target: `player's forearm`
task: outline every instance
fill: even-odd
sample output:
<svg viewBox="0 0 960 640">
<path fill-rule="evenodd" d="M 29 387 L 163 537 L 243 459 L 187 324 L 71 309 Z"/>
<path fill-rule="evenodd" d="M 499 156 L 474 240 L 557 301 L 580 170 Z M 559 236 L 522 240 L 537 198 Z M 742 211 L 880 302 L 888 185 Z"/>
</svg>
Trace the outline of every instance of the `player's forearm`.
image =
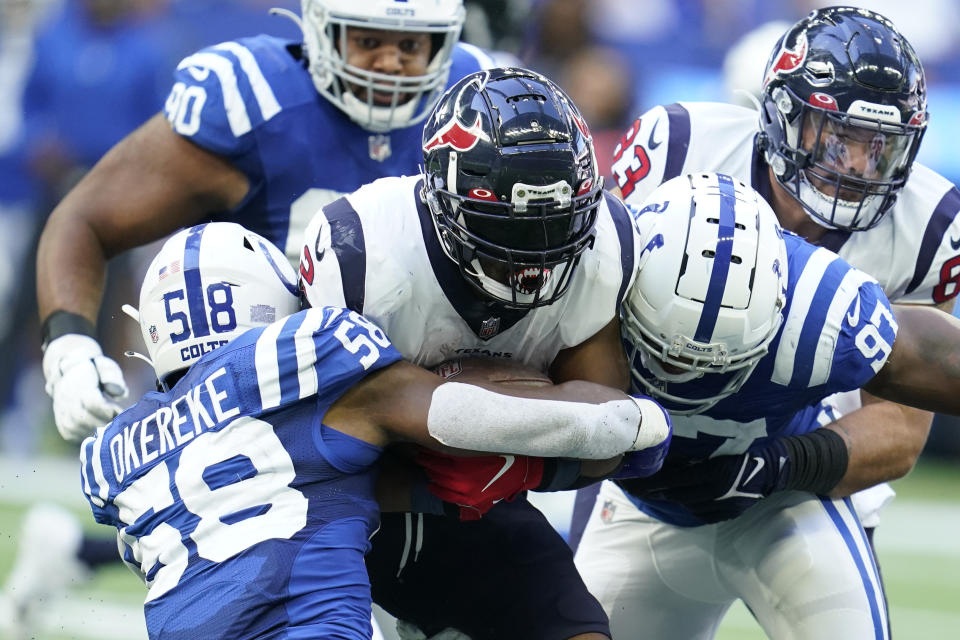
<svg viewBox="0 0 960 640">
<path fill-rule="evenodd" d="M 442 444 L 459 449 L 489 452 L 503 452 L 535 456 L 598 459 L 609 458 L 636 447 L 646 434 L 641 432 L 641 427 L 652 429 L 655 415 L 648 418 L 649 425 L 640 423 L 646 417 L 641 403 L 654 404 L 648 400 L 635 401 L 622 394 L 616 399 L 598 402 L 524 398 L 498 393 L 473 385 L 451 382 L 437 387 L 432 396 L 427 422 L 429 434 Z M 566 383 L 573 395 L 578 386 L 590 383 Z"/>
<path fill-rule="evenodd" d="M 92 229 L 70 212 L 68 199 L 55 209 L 43 231 L 39 242 L 37 258 L 37 290 L 39 315 L 41 322 L 55 311 L 61 310 L 79 314 L 95 324 L 104 286 L 106 260 L 103 250 Z"/>
<path fill-rule="evenodd" d="M 831 497 L 842 497 L 877 484 L 902 477 L 912 469 L 925 443 L 932 420 L 932 414 L 889 402 L 883 401 L 869 404 L 824 427 L 840 434 L 846 442 L 849 455 L 848 470 L 830 493 Z"/>
<path fill-rule="evenodd" d="M 864 388 L 874 395 L 892 401 L 931 411 L 960 416 L 960 320 L 938 309 L 913 305 L 895 305 L 895 311 L 900 327 L 893 349 L 886 363 L 880 371 Z"/>
<path fill-rule="evenodd" d="M 559 383 L 575 380 L 582 380 L 592 382 L 623 391 L 629 390 L 629 368 L 620 338 L 620 328 L 619 319 L 615 317 L 607 325 L 586 341 L 578 345 L 559 352 L 550 367 L 550 377 L 554 382 Z"/>
</svg>

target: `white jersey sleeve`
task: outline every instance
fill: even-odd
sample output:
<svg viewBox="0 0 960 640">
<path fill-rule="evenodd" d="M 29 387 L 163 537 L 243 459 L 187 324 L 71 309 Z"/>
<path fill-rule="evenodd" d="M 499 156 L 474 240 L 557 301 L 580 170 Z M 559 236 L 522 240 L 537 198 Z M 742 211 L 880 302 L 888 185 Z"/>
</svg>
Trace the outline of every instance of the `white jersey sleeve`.
<svg viewBox="0 0 960 640">
<path fill-rule="evenodd" d="M 362 314 L 365 308 L 376 309 L 379 316 L 405 303 L 409 295 L 409 266 L 405 266 L 405 259 L 409 254 L 411 233 L 406 228 L 411 218 L 399 209 L 412 207 L 412 194 L 419 176 L 395 178 L 384 178 L 363 186 L 355 192 L 328 204 L 315 214 L 306 230 L 300 260 L 300 282 L 310 306 L 341 306 Z"/>
<path fill-rule="evenodd" d="M 615 149 L 612 167 L 613 177 L 625 201 L 631 206 L 639 207 L 650 193 L 663 182 L 691 171 L 715 171 L 728 174 L 750 183 L 750 164 L 753 141 L 757 131 L 757 113 L 746 108 L 718 103 L 675 103 L 654 107 L 639 117 L 627 131 Z"/>
<path fill-rule="evenodd" d="M 960 200 L 960 191 L 949 181 L 923 165 L 914 164 L 912 174 L 889 215 L 895 231 L 891 252 L 882 260 L 877 260 L 877 254 L 873 253 L 876 270 L 889 269 L 888 284 L 881 279 L 889 296 L 894 302 L 920 304 L 942 304 L 954 298 L 960 291 Z M 870 247 L 860 247 L 862 260 L 869 260 L 866 254 Z"/>
</svg>

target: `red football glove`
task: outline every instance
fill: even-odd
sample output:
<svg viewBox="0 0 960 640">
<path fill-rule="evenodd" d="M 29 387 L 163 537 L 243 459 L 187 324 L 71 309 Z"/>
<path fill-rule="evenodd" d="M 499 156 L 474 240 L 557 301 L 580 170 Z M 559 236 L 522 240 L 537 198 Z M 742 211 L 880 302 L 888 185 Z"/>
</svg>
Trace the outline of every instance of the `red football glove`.
<svg viewBox="0 0 960 640">
<path fill-rule="evenodd" d="M 521 492 L 538 487 L 543 479 L 544 462 L 542 458 L 514 455 L 499 455 L 468 457 L 454 456 L 424 449 L 415 456 L 415 461 L 424 468 L 429 479 L 428 490 L 442 500 L 457 505 L 461 521 L 479 520 L 493 505 L 502 500 L 512 501 Z"/>
</svg>

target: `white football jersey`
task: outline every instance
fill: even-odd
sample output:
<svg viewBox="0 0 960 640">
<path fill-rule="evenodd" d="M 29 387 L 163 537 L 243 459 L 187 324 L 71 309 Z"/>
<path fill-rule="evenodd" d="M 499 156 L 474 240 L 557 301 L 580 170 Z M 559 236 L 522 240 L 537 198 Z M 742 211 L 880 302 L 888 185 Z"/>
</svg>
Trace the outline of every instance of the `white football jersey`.
<svg viewBox="0 0 960 640">
<path fill-rule="evenodd" d="M 852 265 L 876 278 L 891 301 L 904 303 L 937 304 L 952 299 L 960 290 L 960 194 L 953 184 L 927 167 L 914 163 L 910 176 L 893 207 L 875 228 L 862 232 L 830 231 L 816 243 L 834 251 Z M 755 142 L 758 131 L 758 113 L 754 110 L 729 104 L 692 102 L 658 106 L 643 114 L 628 130 L 615 150 L 612 174 L 627 203 L 637 208 L 660 183 L 678 175 L 700 171 L 725 173 L 745 182 L 771 201 L 771 187 L 769 173 Z"/>
<path fill-rule="evenodd" d="M 481 355 L 511 359 L 546 371 L 559 351 L 583 343 L 616 317 L 623 297 L 633 279 L 639 254 L 637 232 L 627 208 L 616 198 L 606 192 L 599 208 L 594 245 L 582 254 L 566 293 L 551 305 L 524 311 L 508 310 L 482 298 L 463 278 L 458 267 L 443 251 L 428 208 L 420 197 L 422 176 L 380 179 L 322 208 L 307 227 L 300 267 L 300 280 L 311 306 L 340 305 L 363 314 L 382 328 L 405 358 L 421 366 L 431 366 L 460 355 Z"/>
</svg>

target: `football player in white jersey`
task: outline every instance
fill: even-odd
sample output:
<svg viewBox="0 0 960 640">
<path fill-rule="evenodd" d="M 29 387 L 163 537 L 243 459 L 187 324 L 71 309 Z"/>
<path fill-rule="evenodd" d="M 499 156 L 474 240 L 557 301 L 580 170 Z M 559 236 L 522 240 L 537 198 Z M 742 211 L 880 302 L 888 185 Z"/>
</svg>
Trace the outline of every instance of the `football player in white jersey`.
<svg viewBox="0 0 960 640">
<path fill-rule="evenodd" d="M 778 42 L 767 65 L 760 111 L 717 103 L 679 103 L 652 108 L 635 122 L 617 146 L 612 171 L 623 199 L 637 206 L 662 182 L 691 171 L 720 171 L 743 181 L 761 193 L 784 227 L 819 245 L 834 250 L 849 263 L 875 277 L 893 302 L 936 306 L 950 312 L 960 284 L 960 192 L 948 180 L 913 160 L 927 124 L 926 94 L 922 67 L 909 43 L 886 18 L 866 9 L 835 7 L 817 10 L 791 27 Z M 850 466 L 837 489 L 849 493 L 908 473 L 927 440 L 932 414 L 878 400 L 864 392 L 862 409 L 858 397 L 838 424 L 852 427 L 857 424 L 872 430 L 875 455 Z M 882 484 L 854 497 L 863 520 L 871 528 L 877 524 L 877 512 L 894 494 Z M 835 420 L 840 413 L 834 406 L 824 417 Z M 593 501 L 580 501 L 589 509 Z"/>
<path fill-rule="evenodd" d="M 81 483 L 97 521 L 116 527 L 122 557 L 149 587 L 144 607 L 149 638 L 262 638 L 268 636 L 370 639 L 370 591 L 362 557 L 377 526 L 376 459 L 389 441 L 406 441 L 457 454 L 469 449 L 603 459 L 633 449 L 650 425 L 641 428 L 642 407 L 653 403 L 601 385 L 576 381 L 560 386 L 502 386 L 474 378 L 481 386 L 461 383 L 473 370 L 466 359 L 460 364 L 466 375 L 451 381 L 405 362 L 382 331 L 363 316 L 339 307 L 315 307 L 302 311 L 295 272 L 278 249 L 262 237 L 234 223 L 210 223 L 188 228 L 169 238 L 146 270 L 137 317 L 158 387 L 81 444 Z"/>
<path fill-rule="evenodd" d="M 830 251 L 780 229 L 770 205 L 744 183 L 725 175 L 698 172 L 670 180 L 652 193 L 638 220 L 647 231 L 639 272 L 623 306 L 624 341 L 630 357 L 633 387 L 659 399 L 672 414 L 675 433 L 663 470 L 647 478 L 604 482 L 576 553 L 577 567 L 610 616 L 613 637 L 697 640 L 712 639 L 728 606 L 740 597 L 771 639 L 889 638 L 883 589 L 869 543 L 849 498 L 833 493 L 843 473 L 872 436 L 870 429 L 821 428 L 819 402 L 830 394 L 865 387 L 878 396 L 937 411 L 958 413 L 956 353 L 943 345 L 958 345 L 960 321 L 931 307 L 892 306 L 875 280 Z"/>
<path fill-rule="evenodd" d="M 480 354 L 527 363 L 548 372 L 555 383 L 579 378 L 623 389 L 629 379 L 619 336 L 618 307 L 634 275 L 638 253 L 636 230 L 623 202 L 603 191 L 589 130 L 569 98 L 550 79 L 522 69 L 496 69 L 467 76 L 446 93 L 425 125 L 423 139 L 425 173 L 416 176 L 381 179 L 321 209 L 308 227 L 300 265 L 300 282 L 310 305 L 338 304 L 362 313 L 381 326 L 404 357 L 427 367 L 460 354 Z M 399 618 L 418 625 L 428 637 L 451 626 L 473 638 L 596 638 L 610 636 L 603 612 L 583 587 L 565 544 L 538 511 L 523 499 L 496 504 L 479 522 L 467 523 L 430 514 L 385 514 L 367 560 L 375 601 Z"/>
</svg>

